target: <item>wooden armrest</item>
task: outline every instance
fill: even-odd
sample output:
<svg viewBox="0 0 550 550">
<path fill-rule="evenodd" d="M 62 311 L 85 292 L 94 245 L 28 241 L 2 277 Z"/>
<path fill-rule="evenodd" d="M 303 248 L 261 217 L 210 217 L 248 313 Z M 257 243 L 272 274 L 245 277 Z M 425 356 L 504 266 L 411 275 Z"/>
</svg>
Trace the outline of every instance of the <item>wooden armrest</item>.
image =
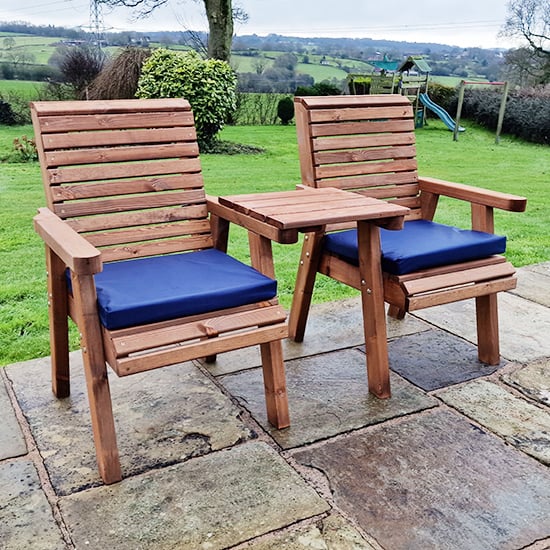
<svg viewBox="0 0 550 550">
<path fill-rule="evenodd" d="M 462 184 L 426 177 L 419 177 L 419 186 L 421 191 L 463 200 L 474 203 L 509 211 L 520 212 L 525 211 L 527 199 L 524 197 L 513 195 Z"/>
<path fill-rule="evenodd" d="M 49 248 L 74 272 L 80 275 L 88 275 L 100 272 L 102 271 L 101 252 L 64 222 L 48 208 L 40 208 L 37 215 L 34 218 L 34 226 L 36 231 L 41 237 Z"/>
</svg>

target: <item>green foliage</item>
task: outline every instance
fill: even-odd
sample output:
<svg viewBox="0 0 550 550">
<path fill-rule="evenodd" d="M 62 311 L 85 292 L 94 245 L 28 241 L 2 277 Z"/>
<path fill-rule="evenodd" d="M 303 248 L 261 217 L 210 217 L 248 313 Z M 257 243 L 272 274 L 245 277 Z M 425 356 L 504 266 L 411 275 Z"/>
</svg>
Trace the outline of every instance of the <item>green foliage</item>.
<svg viewBox="0 0 550 550">
<path fill-rule="evenodd" d="M 432 100 L 446 110 L 450 111 L 452 109 L 454 101 L 454 110 L 456 110 L 457 92 L 456 87 L 444 85 L 430 80 L 428 90 L 429 95 Z"/>
<path fill-rule="evenodd" d="M 194 51 L 182 53 L 161 49 L 154 51 L 143 65 L 136 96 L 142 98 L 182 97 L 188 100 L 193 110 L 199 143 L 203 150 L 212 146 L 218 133 L 236 108 L 236 75 L 227 62 L 212 59 L 204 60 Z"/>
<path fill-rule="evenodd" d="M 550 87 L 529 90 L 528 89 L 512 93 L 508 97 L 502 129 L 504 133 L 510 134 L 535 143 L 550 145 Z M 502 95 L 502 90 L 484 89 L 474 89 L 466 90 L 462 112 L 464 117 L 474 120 L 479 124 L 491 130 L 496 130 Z"/>
<path fill-rule="evenodd" d="M 277 115 L 281 121 L 282 125 L 288 125 L 294 116 L 294 106 L 293 99 L 287 96 L 279 100 L 277 108 Z"/>
<path fill-rule="evenodd" d="M 12 125 L 16 124 L 16 118 L 13 112 L 11 105 L 6 101 L 0 100 L 0 124 L 8 125 Z"/>
<path fill-rule="evenodd" d="M 231 124 L 244 125 L 268 125 L 275 124 L 277 119 L 277 107 L 279 100 L 285 96 L 281 94 L 273 93 L 259 93 L 237 92 L 236 110 L 231 120 Z"/>
<path fill-rule="evenodd" d="M 14 138 L 13 143 L 13 153 L 10 159 L 14 162 L 32 162 L 38 160 L 38 155 L 35 140 L 26 136 L 28 135 L 23 135 L 19 138 Z"/>
<path fill-rule="evenodd" d="M 296 89 L 295 94 L 297 96 L 322 96 L 341 95 L 342 92 L 340 87 L 337 86 L 328 82 L 321 82 L 313 84 L 312 86 L 300 86 Z"/>
</svg>

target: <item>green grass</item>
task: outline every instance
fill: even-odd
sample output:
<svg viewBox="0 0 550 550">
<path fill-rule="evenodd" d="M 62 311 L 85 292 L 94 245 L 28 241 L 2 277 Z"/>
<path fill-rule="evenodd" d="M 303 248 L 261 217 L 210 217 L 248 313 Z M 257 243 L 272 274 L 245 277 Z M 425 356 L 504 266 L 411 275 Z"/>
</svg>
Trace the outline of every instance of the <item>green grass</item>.
<svg viewBox="0 0 550 550">
<path fill-rule="evenodd" d="M 508 236 L 508 258 L 517 266 L 550 260 L 550 228 L 548 212 L 550 201 L 550 158 L 548 148 L 505 138 L 496 146 L 493 133 L 468 125 L 467 131 L 461 134 L 458 142 L 453 142 L 451 133 L 438 121 L 430 121 L 429 126 L 417 131 L 419 165 L 421 174 L 482 186 L 492 189 L 528 196 L 528 213 L 495 213 L 497 231 Z M 49 354 L 47 308 L 43 246 L 31 227 L 36 208 L 45 204 L 38 164 L 13 164 L 3 163 L 0 172 L 0 365 L 42 356 Z M 206 191 L 213 195 L 292 189 L 300 180 L 295 130 L 293 126 L 249 127 L 228 127 L 221 133 L 224 140 L 264 147 L 265 153 L 253 155 L 202 155 Z M 289 308 L 301 245 L 274 245 L 274 254 L 281 302 Z M 466 227 L 469 220 L 469 208 L 457 201 L 443 201 L 438 212 L 437 220 Z M 331 300 L 353 295 L 355 291 L 324 277 L 319 276 L 314 297 L 315 302 Z M 245 231 L 232 225 L 230 239 L 230 252 L 244 260 L 248 260 L 248 247 Z M 31 127 L 0 127 L 0 157 L 5 156 L 15 137 L 31 133 Z M 74 348 L 78 344 L 74 331 L 71 340 Z"/>
<path fill-rule="evenodd" d="M 0 80 L 0 95 L 5 96 L 11 95 L 25 98 L 31 100 L 39 97 L 39 88 L 44 87 L 44 82 L 11 80 Z"/>
</svg>

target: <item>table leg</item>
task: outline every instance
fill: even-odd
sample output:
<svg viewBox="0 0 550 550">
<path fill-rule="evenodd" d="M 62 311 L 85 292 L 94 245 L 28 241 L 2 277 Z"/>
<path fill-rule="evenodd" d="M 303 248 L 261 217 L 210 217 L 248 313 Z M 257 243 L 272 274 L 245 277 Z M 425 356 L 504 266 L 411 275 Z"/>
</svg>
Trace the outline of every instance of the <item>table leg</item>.
<svg viewBox="0 0 550 550">
<path fill-rule="evenodd" d="M 369 391 L 380 398 L 390 398 L 389 362 L 388 355 L 386 321 L 383 293 L 383 283 L 381 267 L 380 232 L 379 227 L 367 221 L 358 221 L 358 228 L 359 271 L 360 275 L 362 305 L 365 339 Z"/>
<path fill-rule="evenodd" d="M 275 279 L 275 273 L 273 259 L 271 240 L 250 231 L 249 231 L 248 235 L 251 259 L 252 266 L 265 275 L 274 279 Z"/>
</svg>

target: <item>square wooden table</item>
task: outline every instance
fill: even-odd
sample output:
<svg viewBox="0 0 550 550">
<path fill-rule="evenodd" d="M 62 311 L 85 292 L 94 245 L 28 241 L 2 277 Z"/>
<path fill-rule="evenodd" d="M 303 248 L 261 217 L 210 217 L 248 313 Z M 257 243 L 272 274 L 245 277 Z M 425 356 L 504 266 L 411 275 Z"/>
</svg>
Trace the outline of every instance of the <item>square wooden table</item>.
<svg viewBox="0 0 550 550">
<path fill-rule="evenodd" d="M 270 277 L 275 278 L 271 242 L 289 244 L 297 242 L 299 234 L 324 231 L 325 226 L 353 222 L 357 223 L 359 250 L 359 264 L 369 391 L 380 398 L 390 397 L 389 370 L 385 309 L 384 305 L 379 226 L 391 229 L 401 229 L 408 208 L 358 194 L 334 188 L 306 188 L 298 190 L 226 196 L 208 198 L 208 206 L 211 213 L 215 247 L 226 251 L 230 221 L 248 229 L 252 266 Z"/>
</svg>

